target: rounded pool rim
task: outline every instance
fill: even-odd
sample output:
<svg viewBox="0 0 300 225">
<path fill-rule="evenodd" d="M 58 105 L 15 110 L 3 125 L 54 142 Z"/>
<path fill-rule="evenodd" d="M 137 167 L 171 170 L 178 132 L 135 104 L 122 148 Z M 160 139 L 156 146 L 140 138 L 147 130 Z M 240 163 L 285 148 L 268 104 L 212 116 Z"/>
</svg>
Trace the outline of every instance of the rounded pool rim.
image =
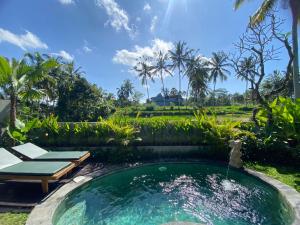
<svg viewBox="0 0 300 225">
<path fill-rule="evenodd" d="M 142 163 L 119 165 L 107 165 L 102 169 L 98 171 L 93 172 L 87 175 L 75 177 L 69 182 L 65 184 L 59 188 L 52 194 L 46 199 L 34 207 L 29 216 L 26 222 L 26 225 L 53 225 L 53 220 L 57 209 L 64 200 L 66 196 L 78 188 L 90 181 L 99 178 L 110 175 L 115 173 L 129 169 L 134 168 L 150 165 L 165 164 L 172 164 L 179 163 L 177 164 L 188 163 L 202 163 L 206 162 L 214 164 L 221 164 L 215 161 L 203 160 L 191 161 L 160 161 L 148 163 Z M 294 216 L 294 220 L 292 225 L 300 225 L 300 194 L 296 190 L 289 186 L 260 172 L 255 171 L 250 169 L 240 169 L 239 172 L 248 174 L 268 184 L 276 190 L 283 198 L 289 206 Z M 227 164 L 221 163 L 224 167 Z"/>
</svg>

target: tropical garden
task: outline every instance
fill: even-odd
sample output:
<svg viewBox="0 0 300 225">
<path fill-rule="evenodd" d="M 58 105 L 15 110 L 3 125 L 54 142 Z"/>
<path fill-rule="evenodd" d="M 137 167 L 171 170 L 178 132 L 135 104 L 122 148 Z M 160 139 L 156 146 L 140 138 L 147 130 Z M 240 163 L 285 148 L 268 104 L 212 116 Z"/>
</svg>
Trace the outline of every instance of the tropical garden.
<svg viewBox="0 0 300 225">
<path fill-rule="evenodd" d="M 243 159 L 248 167 L 264 172 L 292 186 L 300 191 L 300 85 L 299 81 L 298 28 L 300 16 L 300 3 L 296 0 L 284 1 L 291 11 L 293 20 L 291 32 L 283 32 L 281 28 L 284 21 L 279 18 L 275 0 L 264 0 L 261 7 L 252 15 L 245 33 L 233 45 L 234 52 L 217 51 L 206 57 L 199 54 L 197 49 L 189 47 L 185 41 L 178 41 L 173 49 L 166 53 L 161 51 L 156 52 L 154 56 L 138 58 L 135 65 L 131 68 L 146 88 L 146 94 L 137 91 L 130 80 L 125 80 L 117 90 L 115 95 L 88 81 L 85 77 L 85 72 L 73 62 L 66 62 L 62 58 L 38 53 L 26 53 L 22 59 L 10 59 L 0 56 L 0 99 L 10 100 L 10 112 L 8 120 L 1 124 L 2 129 L 0 146 L 9 146 L 30 141 L 42 146 L 59 148 L 72 147 L 80 149 L 84 147 L 96 147 L 92 157 L 109 162 L 131 162 L 141 160 L 150 160 L 158 156 L 136 151 L 138 146 L 201 146 L 201 150 L 192 153 L 189 157 L 198 157 L 216 160 L 227 161 L 229 152 L 228 141 L 234 139 L 242 140 Z M 216 89 L 216 83 L 225 81 L 230 75 L 245 82 L 245 92 L 231 94 L 225 89 Z M 157 105 L 148 94 L 152 82 L 159 82 L 161 86 L 162 105 Z M 274 66 L 274 72 L 269 75 L 266 71 L 266 64 L 276 65 L 278 59 L 285 60 L 286 66 L 283 72 Z M 178 87 L 167 88 L 165 80 L 168 75 L 178 80 Z M 241 7 L 247 7 L 246 1 L 237 0 L 235 5 L 236 11 Z M 182 90 L 182 82 L 187 82 L 187 90 Z M 103 147 L 114 148 L 110 151 L 100 151 Z M 280 47 L 275 50 L 274 42 L 279 43 Z M 174 102 L 169 102 L 169 98 L 178 99 Z M 282 52 L 289 57 L 284 59 Z"/>
</svg>

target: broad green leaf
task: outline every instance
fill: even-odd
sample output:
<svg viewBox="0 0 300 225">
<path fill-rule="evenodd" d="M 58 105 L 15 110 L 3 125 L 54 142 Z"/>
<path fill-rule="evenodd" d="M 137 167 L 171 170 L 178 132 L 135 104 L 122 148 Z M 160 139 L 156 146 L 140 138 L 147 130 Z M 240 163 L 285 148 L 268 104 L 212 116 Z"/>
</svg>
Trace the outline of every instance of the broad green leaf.
<svg viewBox="0 0 300 225">
<path fill-rule="evenodd" d="M 18 119 L 16 119 L 15 125 L 17 129 L 21 130 L 22 129 L 25 127 L 25 123 Z"/>
<path fill-rule="evenodd" d="M 9 77 L 11 76 L 12 72 L 12 70 L 8 61 L 4 57 L 0 56 L 0 86 L 5 85 L 9 82 Z"/>
</svg>

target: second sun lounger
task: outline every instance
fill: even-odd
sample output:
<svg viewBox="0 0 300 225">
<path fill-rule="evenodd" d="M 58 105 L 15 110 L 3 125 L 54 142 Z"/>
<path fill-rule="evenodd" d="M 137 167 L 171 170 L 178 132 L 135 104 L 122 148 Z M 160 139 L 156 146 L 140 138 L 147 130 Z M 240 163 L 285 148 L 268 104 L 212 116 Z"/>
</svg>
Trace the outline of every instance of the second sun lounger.
<svg viewBox="0 0 300 225">
<path fill-rule="evenodd" d="M 24 144 L 12 147 L 13 150 L 15 151 L 23 157 L 29 160 L 44 161 L 71 161 L 78 165 L 90 157 L 90 153 L 87 151 L 49 151 L 49 152 L 42 148 L 31 143 L 27 143 L 25 144 Z"/>
</svg>

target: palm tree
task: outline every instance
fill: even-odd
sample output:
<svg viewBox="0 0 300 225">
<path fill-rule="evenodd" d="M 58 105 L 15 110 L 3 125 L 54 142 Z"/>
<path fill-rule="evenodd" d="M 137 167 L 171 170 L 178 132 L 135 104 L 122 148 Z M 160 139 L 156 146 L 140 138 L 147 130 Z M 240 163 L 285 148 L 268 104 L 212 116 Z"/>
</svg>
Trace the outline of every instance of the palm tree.
<svg viewBox="0 0 300 225">
<path fill-rule="evenodd" d="M 26 64 L 24 59 L 19 61 L 18 62 L 15 58 L 10 61 L 4 57 L 0 56 L 0 85 L 5 92 L 9 95 L 10 99 L 10 127 L 15 129 L 16 125 L 17 103 L 18 98 L 19 96 L 23 91 L 27 81 L 28 81 L 28 74 L 31 72 L 32 68 Z"/>
<path fill-rule="evenodd" d="M 298 0 L 281 0 L 282 3 L 289 6 L 291 10 L 293 20 L 292 25 L 292 31 L 293 51 L 294 55 L 293 64 L 293 75 L 294 89 L 295 99 L 300 98 L 299 67 L 299 62 L 298 41 L 298 24 L 300 20 L 300 1 Z M 279 1 L 280 0 L 263 0 L 263 2 L 260 7 L 254 14 L 251 18 L 251 25 L 255 25 L 263 21 L 268 13 L 272 10 Z M 235 9 L 237 9 L 246 1 L 244 0 L 236 0 L 235 3 Z"/>
<path fill-rule="evenodd" d="M 150 100 L 149 93 L 148 80 L 151 80 L 153 83 L 154 81 L 152 74 L 153 67 L 150 65 L 149 60 L 149 59 L 145 57 L 141 57 L 138 62 L 133 68 L 133 70 L 137 72 L 138 77 L 141 78 L 142 85 L 146 86 L 148 99 L 148 103 Z"/>
<path fill-rule="evenodd" d="M 189 83 L 192 89 L 194 96 L 196 96 L 196 101 L 199 102 L 197 101 L 201 98 L 199 97 L 204 97 L 208 90 L 208 84 L 207 86 L 208 80 L 208 70 L 207 68 L 203 66 L 199 66 L 194 72 L 194 73 L 190 75 Z"/>
<path fill-rule="evenodd" d="M 244 93 L 247 93 L 248 87 L 248 82 L 249 80 L 254 81 L 255 77 L 255 65 L 254 58 L 250 56 L 251 57 L 245 57 L 242 61 L 241 59 L 240 66 L 241 70 L 240 71 L 237 75 L 237 78 L 241 79 L 246 81 L 246 92 Z M 251 90 L 253 90 L 253 82 L 251 82 Z M 245 96 L 245 105 L 247 105 L 247 99 Z"/>
<path fill-rule="evenodd" d="M 178 104 L 180 107 L 180 103 L 181 85 L 181 75 L 182 69 L 185 69 L 186 67 L 186 63 L 192 50 L 191 50 L 186 47 L 186 43 L 180 41 L 175 44 L 175 50 L 173 51 L 169 51 L 171 62 L 172 60 L 172 68 L 173 70 L 177 68 L 178 69 L 179 85 Z"/>
<path fill-rule="evenodd" d="M 218 52 L 216 53 L 214 52 L 213 51 L 211 60 L 209 61 L 208 62 L 210 70 L 210 73 L 209 80 L 213 82 L 214 86 L 213 91 L 215 94 L 215 88 L 218 78 L 222 82 L 226 80 L 227 80 L 227 75 L 230 74 L 230 71 L 225 68 L 231 65 L 229 64 L 231 63 L 227 63 L 227 59 L 228 59 L 227 55 L 223 52 Z"/>
<path fill-rule="evenodd" d="M 42 55 L 37 52 L 33 54 L 31 53 L 25 53 L 25 59 L 28 59 L 28 64 L 33 68 L 33 72 L 30 75 L 31 78 L 27 85 L 28 90 L 24 98 L 30 101 L 39 100 L 44 96 L 48 107 L 50 102 L 55 100 L 57 94 L 56 91 L 57 80 L 56 73 L 52 73 L 53 69 L 58 69 L 60 64 L 58 60 L 54 58 L 47 55 Z M 35 90 L 34 92 L 31 90 Z"/>
<path fill-rule="evenodd" d="M 168 59 L 169 59 L 167 54 L 163 54 L 160 50 L 159 52 L 154 59 L 153 74 L 155 74 L 159 76 L 161 80 L 162 84 L 162 91 L 164 95 L 164 107 L 166 104 L 166 99 L 164 81 L 164 74 L 168 74 L 172 76 L 172 74 L 170 70 L 171 66 L 167 64 Z"/>
<path fill-rule="evenodd" d="M 124 80 L 120 88 L 117 88 L 117 93 L 120 105 L 123 106 L 129 105 L 130 102 L 129 97 L 134 95 L 134 87 L 132 83 L 129 79 L 125 79 L 127 80 Z"/>
<path fill-rule="evenodd" d="M 187 61 L 185 74 L 188 78 L 188 82 L 187 95 L 189 92 L 190 85 L 192 88 L 192 92 L 193 90 L 194 95 L 196 95 L 196 101 L 200 95 L 200 93 L 205 93 L 201 91 L 207 89 L 208 68 L 207 65 L 206 61 L 205 63 L 200 56 L 192 55 L 191 55 Z"/>
</svg>

